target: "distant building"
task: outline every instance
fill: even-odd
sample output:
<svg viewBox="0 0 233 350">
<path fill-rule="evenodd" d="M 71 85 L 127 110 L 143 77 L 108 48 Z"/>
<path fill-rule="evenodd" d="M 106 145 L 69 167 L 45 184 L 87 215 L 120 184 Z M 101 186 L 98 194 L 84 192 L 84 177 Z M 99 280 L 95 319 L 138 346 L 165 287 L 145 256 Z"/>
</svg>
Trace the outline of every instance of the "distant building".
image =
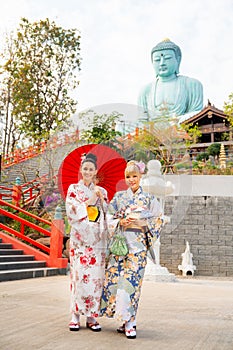
<svg viewBox="0 0 233 350">
<path fill-rule="evenodd" d="M 231 154 L 233 151 L 233 129 L 228 120 L 226 115 L 223 111 L 218 109 L 213 105 L 212 106 L 208 99 L 208 104 L 199 113 L 184 121 L 181 125 L 187 125 L 192 124 L 192 126 L 197 125 L 202 135 L 200 136 L 197 144 L 192 144 L 191 147 L 193 150 L 196 149 L 200 151 L 204 151 L 210 144 L 215 143 L 222 143 L 226 149 L 231 150 Z"/>
</svg>

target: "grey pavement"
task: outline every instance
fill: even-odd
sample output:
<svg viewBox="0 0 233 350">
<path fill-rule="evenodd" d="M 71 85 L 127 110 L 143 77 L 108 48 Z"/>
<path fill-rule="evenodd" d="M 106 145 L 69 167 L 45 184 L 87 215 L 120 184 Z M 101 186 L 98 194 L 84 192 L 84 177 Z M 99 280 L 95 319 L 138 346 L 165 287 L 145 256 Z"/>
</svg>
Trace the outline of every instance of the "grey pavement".
<svg viewBox="0 0 233 350">
<path fill-rule="evenodd" d="M 81 318 L 81 328 L 79 332 L 70 332 L 68 328 L 69 316 L 69 276 L 55 276 L 51 277 L 5 282 L 0 282 L 0 350 L 73 350 L 80 349 L 85 350 L 94 349 L 99 350 L 112 349 L 123 350 L 127 349 L 188 350 L 233 350 L 233 279 L 218 279 L 194 277 L 177 278 L 175 282 L 158 282 L 144 281 L 142 291 L 138 313 L 137 332 L 137 339 L 129 340 L 123 335 L 116 332 L 119 321 L 101 318 L 102 332 L 95 333 L 85 327 L 85 319 Z"/>
</svg>

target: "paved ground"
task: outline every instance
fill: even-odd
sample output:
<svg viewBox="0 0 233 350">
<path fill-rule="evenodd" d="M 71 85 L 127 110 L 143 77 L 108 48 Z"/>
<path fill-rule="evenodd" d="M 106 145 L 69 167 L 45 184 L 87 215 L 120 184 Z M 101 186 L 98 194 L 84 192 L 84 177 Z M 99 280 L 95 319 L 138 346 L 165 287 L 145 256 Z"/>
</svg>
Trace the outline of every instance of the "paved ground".
<svg viewBox="0 0 233 350">
<path fill-rule="evenodd" d="M 84 327 L 84 319 L 82 319 L 83 328 L 78 332 L 70 332 L 67 326 L 69 319 L 69 276 L 56 276 L 45 278 L 40 278 L 0 283 L 0 350 L 87 350 L 92 349 L 99 350 L 112 349 L 123 350 L 127 349 L 185 350 L 233 350 L 233 280 L 221 279 L 203 279 L 195 277 L 185 278 L 180 278 L 175 282 L 156 282 L 144 281 L 138 316 L 138 326 L 137 339 L 129 340 L 123 335 L 116 332 L 118 324 L 115 320 L 101 319 L 102 332 L 94 333 Z"/>
</svg>

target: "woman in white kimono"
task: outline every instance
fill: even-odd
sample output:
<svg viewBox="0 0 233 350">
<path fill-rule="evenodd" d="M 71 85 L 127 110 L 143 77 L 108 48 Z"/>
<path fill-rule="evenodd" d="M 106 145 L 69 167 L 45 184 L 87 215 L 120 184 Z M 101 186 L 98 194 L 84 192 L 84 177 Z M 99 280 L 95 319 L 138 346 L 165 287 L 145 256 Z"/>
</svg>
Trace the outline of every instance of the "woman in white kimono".
<svg viewBox="0 0 233 350">
<path fill-rule="evenodd" d="M 82 161 L 80 171 L 82 175 L 82 179 L 76 184 L 70 184 L 66 199 L 66 210 L 69 223 L 71 227 L 70 238 L 70 268 L 71 282 L 70 286 L 71 294 L 71 320 L 68 327 L 72 331 L 78 331 L 80 328 L 80 315 L 86 315 L 86 327 L 96 332 L 101 331 L 101 327 L 96 319 L 99 315 L 100 303 L 103 285 L 105 264 L 106 240 L 107 233 L 105 215 L 107 208 L 107 191 L 101 187 L 95 185 L 95 178 L 97 171 L 96 156 L 89 153 Z"/>
<path fill-rule="evenodd" d="M 143 278 L 147 261 L 147 255 L 151 246 L 158 236 L 162 222 L 160 218 L 162 211 L 160 204 L 153 194 L 145 193 L 140 185 L 141 173 L 138 162 L 130 161 L 127 165 L 125 172 L 125 180 L 129 188 L 125 191 L 117 192 L 110 203 L 109 208 L 108 222 L 110 231 L 119 224 L 122 229 L 122 233 L 126 238 L 129 251 L 127 255 L 120 257 L 110 254 L 106 273 L 101 305 L 101 314 L 111 318 L 115 317 L 117 319 L 123 321 L 123 325 L 116 330 L 120 333 L 124 333 L 128 339 L 136 338 L 136 317 Z"/>
</svg>

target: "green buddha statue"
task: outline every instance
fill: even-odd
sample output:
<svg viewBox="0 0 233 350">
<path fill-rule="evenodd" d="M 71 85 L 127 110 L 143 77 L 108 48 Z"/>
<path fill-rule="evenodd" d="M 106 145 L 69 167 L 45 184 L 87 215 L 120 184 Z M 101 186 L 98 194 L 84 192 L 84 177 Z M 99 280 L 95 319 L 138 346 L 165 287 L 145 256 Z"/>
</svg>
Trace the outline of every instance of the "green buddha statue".
<svg viewBox="0 0 233 350">
<path fill-rule="evenodd" d="M 144 115 L 141 119 L 148 120 L 156 120 L 156 117 L 164 116 L 177 117 L 179 123 L 187 119 L 196 114 L 203 109 L 203 87 L 200 81 L 186 76 L 179 75 L 179 70 L 181 59 L 181 51 L 179 47 L 168 39 L 166 39 L 158 44 L 151 50 L 151 58 L 156 76 L 155 80 L 144 87 L 139 97 L 139 101 L 138 103 Z"/>
</svg>

